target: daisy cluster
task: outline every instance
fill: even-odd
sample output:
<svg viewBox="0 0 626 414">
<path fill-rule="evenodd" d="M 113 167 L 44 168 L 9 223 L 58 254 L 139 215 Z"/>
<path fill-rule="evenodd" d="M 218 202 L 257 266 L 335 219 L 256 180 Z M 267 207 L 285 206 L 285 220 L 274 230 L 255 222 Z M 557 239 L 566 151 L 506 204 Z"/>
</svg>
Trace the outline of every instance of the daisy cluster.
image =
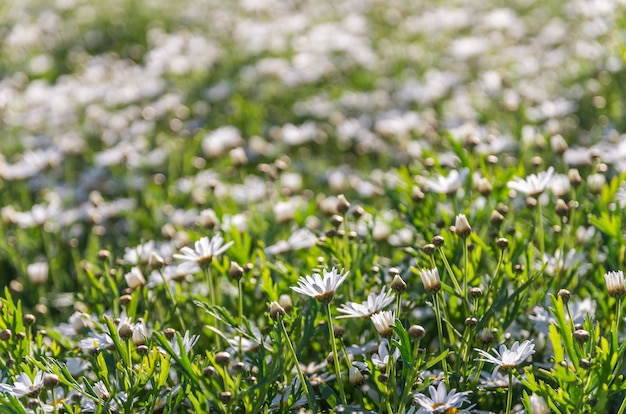
<svg viewBox="0 0 626 414">
<path fill-rule="evenodd" d="M 626 180 L 624 0 L 483 1 L 321 0 L 313 2 L 274 0 L 109 0 L 5 0 L 0 6 L 0 231 L 0 412 L 250 413 L 265 412 L 465 413 L 476 412 L 624 412 L 625 331 L 623 324 Z"/>
</svg>

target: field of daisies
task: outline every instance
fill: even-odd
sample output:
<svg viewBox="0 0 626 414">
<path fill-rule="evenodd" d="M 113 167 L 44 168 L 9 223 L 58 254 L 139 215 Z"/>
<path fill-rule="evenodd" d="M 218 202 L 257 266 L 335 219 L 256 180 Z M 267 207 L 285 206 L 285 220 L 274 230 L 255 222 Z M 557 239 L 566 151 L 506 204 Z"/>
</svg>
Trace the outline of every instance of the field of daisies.
<svg viewBox="0 0 626 414">
<path fill-rule="evenodd" d="M 626 257 L 626 0 L 436 0 L 106 0 L 5 0 L 0 7 L 0 414 L 17 413 L 566 413 L 626 413 L 626 325 L 624 307 Z"/>
</svg>

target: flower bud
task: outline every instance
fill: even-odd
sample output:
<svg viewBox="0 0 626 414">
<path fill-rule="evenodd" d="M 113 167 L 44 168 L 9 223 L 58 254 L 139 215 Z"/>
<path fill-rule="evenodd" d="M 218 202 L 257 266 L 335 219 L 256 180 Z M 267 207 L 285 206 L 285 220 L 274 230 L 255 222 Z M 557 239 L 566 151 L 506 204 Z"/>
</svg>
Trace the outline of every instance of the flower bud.
<svg viewBox="0 0 626 414">
<path fill-rule="evenodd" d="M 561 199 L 558 199 L 555 205 L 555 211 L 558 215 L 562 217 L 567 215 L 569 211 L 569 207 L 565 201 Z"/>
<path fill-rule="evenodd" d="M 124 322 L 118 329 L 118 334 L 121 339 L 124 340 L 130 339 L 133 335 L 133 330 L 131 326 L 128 322 Z"/>
<path fill-rule="evenodd" d="M 231 358 L 231 354 L 225 351 L 222 351 L 215 354 L 215 362 L 220 365 L 223 366 L 227 365 L 230 362 Z"/>
<path fill-rule="evenodd" d="M 590 338 L 590 333 L 587 331 L 583 329 L 579 329 L 574 331 L 573 336 L 576 340 L 582 343 L 586 343 Z"/>
<path fill-rule="evenodd" d="M 506 249 L 509 245 L 509 241 L 505 238 L 500 238 L 496 241 L 496 245 L 499 249 L 503 250 Z"/>
<path fill-rule="evenodd" d="M 407 286 L 406 282 L 398 275 L 396 274 L 391 284 L 391 288 L 394 292 L 399 293 L 403 292 L 406 290 Z"/>
<path fill-rule="evenodd" d="M 244 271 L 243 267 L 240 266 L 237 262 L 233 261 L 232 261 L 229 268 L 228 273 L 229 277 L 230 277 L 235 280 L 240 280 L 243 275 Z"/>
<path fill-rule="evenodd" d="M 581 184 L 582 182 L 582 178 L 579 171 L 576 169 L 570 169 L 568 172 L 568 177 L 571 185 L 575 187 Z"/>
<path fill-rule="evenodd" d="M 470 288 L 470 294 L 472 298 L 480 298 L 482 295 L 482 289 L 478 287 L 474 287 Z"/>
<path fill-rule="evenodd" d="M 58 376 L 54 374 L 45 374 L 43 378 L 43 383 L 44 387 L 49 388 L 53 388 L 59 385 L 60 381 Z"/>
<path fill-rule="evenodd" d="M 349 372 L 349 382 L 351 386 L 356 387 L 357 387 L 363 384 L 364 380 L 364 376 L 363 375 L 359 370 L 359 369 L 353 366 L 354 367 L 350 367 Z"/>
<path fill-rule="evenodd" d="M 466 326 L 470 327 L 474 327 L 478 324 L 478 320 L 474 317 L 467 317 L 464 322 Z"/>
<path fill-rule="evenodd" d="M 471 232 L 471 227 L 465 215 L 464 214 L 460 214 L 456 216 L 455 227 L 455 231 L 458 236 L 464 238 L 468 236 Z"/>
<path fill-rule="evenodd" d="M 424 328 L 420 325 L 411 325 L 408 330 L 409 337 L 412 339 L 419 339 L 423 338 L 426 332 Z"/>
<path fill-rule="evenodd" d="M 499 212 L 497 210 L 493 210 L 491 214 L 490 219 L 490 223 L 495 226 L 497 227 L 501 225 L 504 220 L 504 216 Z"/>
<path fill-rule="evenodd" d="M 560 289 L 557 294 L 557 296 L 561 298 L 564 303 L 567 303 L 571 297 L 571 293 L 569 290 L 565 289 Z"/>
<path fill-rule="evenodd" d="M 339 194 L 337 198 L 337 204 L 336 208 L 337 210 L 340 214 L 344 214 L 349 210 L 350 206 L 350 204 L 344 195 L 345 194 Z"/>
<path fill-rule="evenodd" d="M 436 248 L 434 244 L 430 243 L 423 246 L 422 249 L 427 255 L 432 256 L 434 253 Z"/>
<path fill-rule="evenodd" d="M 283 307 L 279 304 L 276 302 L 271 302 L 269 312 L 270 317 L 274 320 L 278 319 L 279 316 L 283 316 L 285 315 L 285 311 Z"/>
<path fill-rule="evenodd" d="M 291 298 L 288 294 L 284 294 L 280 295 L 278 303 L 284 310 L 284 311 L 290 313 L 293 308 L 293 306 Z"/>
</svg>

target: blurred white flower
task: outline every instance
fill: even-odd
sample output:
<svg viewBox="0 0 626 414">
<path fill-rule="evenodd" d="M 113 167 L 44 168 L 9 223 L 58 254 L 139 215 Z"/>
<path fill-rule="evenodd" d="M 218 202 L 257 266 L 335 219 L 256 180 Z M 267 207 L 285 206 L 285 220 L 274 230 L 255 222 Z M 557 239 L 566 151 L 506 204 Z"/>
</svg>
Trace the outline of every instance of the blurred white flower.
<svg viewBox="0 0 626 414">
<path fill-rule="evenodd" d="M 270 246 L 266 247 L 265 251 L 266 255 L 271 255 L 280 254 L 296 250 L 309 248 L 315 245 L 318 239 L 316 235 L 308 229 L 304 228 L 295 230 L 289 237 L 288 240 L 281 240 Z"/>
<path fill-rule="evenodd" d="M 626 291 L 624 276 L 623 272 L 620 270 L 618 271 L 611 271 L 607 272 L 604 276 L 608 293 L 610 296 L 618 298 L 622 297 Z"/>
<path fill-rule="evenodd" d="M 47 281 L 49 272 L 49 266 L 47 262 L 38 262 L 27 265 L 27 272 L 29 279 L 33 284 L 37 285 L 45 283 Z"/>
<path fill-rule="evenodd" d="M 424 179 L 424 185 L 426 190 L 436 192 L 436 193 L 449 195 L 454 193 L 461 187 L 469 173 L 469 169 L 465 168 L 460 171 L 456 170 L 451 170 L 447 177 L 439 175 L 431 179 L 430 178 Z"/>
<path fill-rule="evenodd" d="M 546 190 L 547 186 L 551 183 L 554 172 L 554 167 L 549 167 L 548 171 L 541 172 L 538 174 L 532 174 L 523 179 L 516 177 L 514 177 L 513 181 L 510 181 L 506 184 L 509 188 L 521 193 L 534 197 L 538 196 Z"/>
<path fill-rule="evenodd" d="M 130 289 L 135 289 L 146 284 L 146 281 L 139 267 L 131 267 L 131 271 L 125 274 L 125 279 L 127 284 Z"/>
<path fill-rule="evenodd" d="M 186 246 L 181 249 L 181 254 L 174 254 L 173 257 L 184 261 L 192 261 L 201 265 L 209 263 L 215 258 L 216 258 L 228 249 L 234 242 L 232 241 L 225 244 L 222 236 L 218 234 L 213 237 L 214 238 L 204 237 L 195 242 L 194 249 L 192 249 Z"/>
</svg>

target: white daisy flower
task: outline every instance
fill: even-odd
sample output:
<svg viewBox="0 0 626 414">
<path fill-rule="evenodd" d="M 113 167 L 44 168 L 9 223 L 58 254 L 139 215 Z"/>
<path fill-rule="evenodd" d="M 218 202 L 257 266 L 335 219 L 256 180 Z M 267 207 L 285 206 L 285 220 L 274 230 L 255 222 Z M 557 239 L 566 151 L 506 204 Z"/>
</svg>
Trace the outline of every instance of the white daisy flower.
<svg viewBox="0 0 626 414">
<path fill-rule="evenodd" d="M 414 400 L 415 404 L 420 406 L 420 408 L 417 412 L 418 414 L 427 413 L 445 413 L 449 412 L 462 413 L 469 413 L 469 409 L 460 410 L 461 406 L 469 401 L 467 397 L 472 391 L 466 391 L 457 393 L 455 388 L 448 393 L 444 382 L 440 382 L 437 388 L 431 385 L 429 389 L 430 398 L 420 392 L 414 396 Z"/>
<path fill-rule="evenodd" d="M 318 273 L 313 274 L 312 276 L 300 277 L 298 281 L 298 286 L 291 289 L 297 292 L 314 298 L 320 302 L 327 303 L 333 299 L 335 291 L 342 282 L 346 279 L 349 274 L 349 271 L 342 273 L 333 267 L 330 271 L 323 270 L 323 277 Z"/>
<path fill-rule="evenodd" d="M 500 345 L 499 350 L 492 348 L 493 353 L 497 356 L 494 356 L 484 350 L 474 348 L 483 358 L 475 359 L 478 361 L 482 361 L 492 363 L 506 370 L 514 368 L 521 364 L 528 358 L 535 353 L 534 344 L 531 340 L 527 340 L 520 344 L 516 341 L 509 350 L 504 344 Z"/>
<path fill-rule="evenodd" d="M 392 336 L 394 330 L 390 327 L 395 324 L 395 316 L 393 311 L 382 311 L 382 312 L 372 315 L 370 319 L 378 332 L 383 338 L 388 338 Z"/>
<path fill-rule="evenodd" d="M 514 177 L 513 181 L 510 181 L 506 184 L 509 188 L 521 193 L 534 197 L 535 197 L 543 193 L 551 182 L 554 174 L 554 168 L 550 167 L 547 171 L 536 174 L 532 174 L 523 179 L 516 177 Z"/>
<path fill-rule="evenodd" d="M 610 296 L 618 298 L 624 295 L 626 291 L 624 276 L 623 272 L 620 270 L 618 271 L 611 271 L 607 272 L 604 276 L 608 292 Z"/>
<path fill-rule="evenodd" d="M 234 242 L 232 241 L 225 244 L 222 236 L 218 234 L 213 237 L 214 238 L 204 237 L 195 242 L 194 249 L 186 246 L 181 249 L 181 254 L 174 254 L 173 257 L 184 261 L 196 262 L 201 265 L 210 263 L 215 258 L 225 252 Z"/>
<path fill-rule="evenodd" d="M 389 348 L 387 340 L 382 340 L 378 347 L 378 352 L 372 355 L 372 363 L 383 370 L 387 367 L 390 361 L 397 361 L 400 355 L 399 349 L 397 347 L 392 355 L 389 354 Z"/>
<path fill-rule="evenodd" d="M 114 343 L 110 335 L 104 333 L 98 334 L 90 332 L 88 338 L 85 338 L 79 341 L 78 345 L 83 351 L 90 352 L 95 352 L 114 347 Z"/>
<path fill-rule="evenodd" d="M 469 170 L 467 168 L 460 171 L 452 170 L 447 177 L 440 175 L 432 179 L 425 179 L 424 182 L 427 190 L 437 193 L 449 195 L 455 193 L 460 188 L 468 174 Z"/>
<path fill-rule="evenodd" d="M 169 265 L 160 269 L 153 270 L 148 279 L 146 286 L 149 288 L 153 288 L 167 282 L 171 285 L 184 280 L 189 276 L 197 273 L 201 270 L 199 266 L 196 262 L 181 262 L 183 263 Z"/>
<path fill-rule="evenodd" d="M 345 303 L 337 311 L 346 315 L 337 316 L 337 318 L 350 318 L 357 317 L 366 319 L 370 318 L 373 314 L 378 313 L 391 303 L 392 303 L 395 297 L 391 291 L 386 291 L 386 287 L 385 285 L 379 294 L 374 293 L 370 293 L 367 299 L 367 301 L 360 304 L 352 302 Z"/>
<path fill-rule="evenodd" d="M 16 379 L 13 385 L 4 384 L 0 384 L 0 390 L 8 393 L 18 398 L 25 396 L 34 396 L 40 391 L 43 386 L 43 380 L 45 373 L 41 371 L 38 371 L 32 380 L 26 373 L 21 373 Z"/>
<path fill-rule="evenodd" d="M 199 335 L 190 335 L 190 331 L 186 331 L 182 339 L 182 344 L 185 353 L 189 353 L 194 345 L 196 344 L 199 339 Z M 181 350 L 179 346 L 177 338 L 173 338 L 171 342 L 172 349 L 175 354 L 179 356 L 181 355 Z"/>
<path fill-rule="evenodd" d="M 545 399 L 540 396 L 536 394 L 531 394 L 530 399 L 531 412 L 534 414 L 550 414 L 551 411 Z"/>
</svg>

